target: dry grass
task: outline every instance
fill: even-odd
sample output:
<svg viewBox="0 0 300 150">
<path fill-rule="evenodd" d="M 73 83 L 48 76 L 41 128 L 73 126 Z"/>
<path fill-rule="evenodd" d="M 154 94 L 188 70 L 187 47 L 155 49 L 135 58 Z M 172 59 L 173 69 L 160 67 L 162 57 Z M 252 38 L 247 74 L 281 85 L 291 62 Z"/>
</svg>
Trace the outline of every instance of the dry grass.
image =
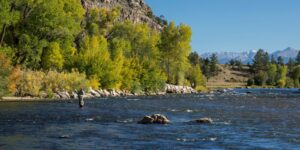
<svg viewBox="0 0 300 150">
<path fill-rule="evenodd" d="M 207 86 L 207 88 L 233 88 L 244 87 L 247 85 L 247 81 L 249 76 L 249 74 L 246 67 L 245 71 L 240 71 L 234 70 L 227 66 L 223 65 L 218 65 L 219 69 L 221 70 L 218 75 L 213 77 L 208 80 L 206 84 Z"/>
</svg>

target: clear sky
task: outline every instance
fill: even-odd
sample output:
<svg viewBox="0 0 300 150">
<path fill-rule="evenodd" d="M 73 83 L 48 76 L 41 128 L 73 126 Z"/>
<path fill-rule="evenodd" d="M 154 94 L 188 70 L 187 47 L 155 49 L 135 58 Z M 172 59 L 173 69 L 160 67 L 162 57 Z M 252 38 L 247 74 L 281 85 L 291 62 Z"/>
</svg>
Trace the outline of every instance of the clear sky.
<svg viewBox="0 0 300 150">
<path fill-rule="evenodd" d="M 164 15 L 168 21 L 174 20 L 177 23 L 184 23 L 190 25 L 193 31 L 193 39 L 192 44 L 193 50 L 198 51 L 201 53 L 212 51 L 244 51 L 254 49 L 262 48 L 269 51 L 282 50 L 289 46 L 300 50 L 300 0 L 145 0 L 157 16 Z"/>
</svg>

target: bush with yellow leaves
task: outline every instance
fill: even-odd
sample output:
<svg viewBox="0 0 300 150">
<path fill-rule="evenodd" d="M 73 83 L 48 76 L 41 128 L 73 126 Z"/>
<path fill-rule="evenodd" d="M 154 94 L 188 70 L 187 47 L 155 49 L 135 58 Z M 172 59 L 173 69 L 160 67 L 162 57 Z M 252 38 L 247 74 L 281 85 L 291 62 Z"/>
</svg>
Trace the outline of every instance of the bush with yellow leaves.
<svg viewBox="0 0 300 150">
<path fill-rule="evenodd" d="M 53 93 L 61 91 L 65 91 L 69 92 L 73 91 L 77 89 L 84 88 L 91 86 L 93 87 L 99 85 L 99 82 L 95 79 L 89 80 L 87 79 L 85 74 L 79 72 L 74 70 L 73 71 L 68 73 L 66 72 L 49 71 L 45 73 L 46 72 L 38 71 L 33 71 L 29 70 L 27 71 L 23 71 L 19 83 L 17 83 L 17 91 L 19 92 L 15 93 L 20 96 L 39 96 L 42 91 L 47 93 L 50 97 Z"/>
</svg>

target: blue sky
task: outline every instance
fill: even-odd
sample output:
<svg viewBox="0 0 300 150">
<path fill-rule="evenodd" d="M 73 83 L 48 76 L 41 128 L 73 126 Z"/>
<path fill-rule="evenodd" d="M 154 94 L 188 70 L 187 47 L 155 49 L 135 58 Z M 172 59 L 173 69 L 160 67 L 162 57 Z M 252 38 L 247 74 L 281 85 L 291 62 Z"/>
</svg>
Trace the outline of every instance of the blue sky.
<svg viewBox="0 0 300 150">
<path fill-rule="evenodd" d="M 193 39 L 192 44 L 193 50 L 202 53 L 212 51 L 244 51 L 262 48 L 269 51 L 282 50 L 289 46 L 300 50 L 300 0 L 145 0 L 157 16 L 164 15 L 168 21 L 174 20 L 177 23 L 184 23 L 191 26 L 193 31 Z"/>
</svg>

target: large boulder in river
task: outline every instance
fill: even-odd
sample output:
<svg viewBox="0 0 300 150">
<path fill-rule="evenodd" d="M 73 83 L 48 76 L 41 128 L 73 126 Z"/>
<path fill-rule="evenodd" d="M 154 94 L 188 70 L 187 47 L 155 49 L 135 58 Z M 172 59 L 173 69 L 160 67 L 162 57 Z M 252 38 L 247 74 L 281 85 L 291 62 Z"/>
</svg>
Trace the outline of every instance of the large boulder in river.
<svg viewBox="0 0 300 150">
<path fill-rule="evenodd" d="M 211 118 L 201 118 L 194 121 L 197 123 L 205 124 L 209 124 L 213 123 L 213 120 Z"/>
<path fill-rule="evenodd" d="M 169 121 L 166 116 L 159 114 L 153 114 L 155 115 L 147 116 L 146 116 L 140 121 L 137 123 L 144 124 L 166 124 L 170 123 L 170 119 Z"/>
</svg>

